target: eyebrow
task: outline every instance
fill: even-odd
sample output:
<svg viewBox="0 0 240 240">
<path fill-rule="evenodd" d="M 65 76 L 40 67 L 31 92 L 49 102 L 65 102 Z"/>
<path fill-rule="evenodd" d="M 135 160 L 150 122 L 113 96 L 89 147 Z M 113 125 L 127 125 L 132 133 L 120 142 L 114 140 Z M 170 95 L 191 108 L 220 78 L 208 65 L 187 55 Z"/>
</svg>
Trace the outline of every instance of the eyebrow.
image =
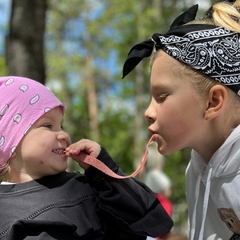
<svg viewBox="0 0 240 240">
<path fill-rule="evenodd" d="M 53 116 L 46 116 L 44 115 L 38 119 L 35 123 L 38 123 L 36 124 L 44 122 L 49 122 L 50 120 L 50 122 L 54 121 L 59 120 L 59 121 L 62 125 L 64 121 L 64 118 L 63 117 L 59 118 L 54 119 L 56 118 Z"/>
<path fill-rule="evenodd" d="M 172 87 L 168 85 L 159 83 L 160 84 L 151 85 L 151 88 L 150 89 L 152 93 L 161 91 L 165 92 L 163 91 L 170 91 Z"/>
</svg>

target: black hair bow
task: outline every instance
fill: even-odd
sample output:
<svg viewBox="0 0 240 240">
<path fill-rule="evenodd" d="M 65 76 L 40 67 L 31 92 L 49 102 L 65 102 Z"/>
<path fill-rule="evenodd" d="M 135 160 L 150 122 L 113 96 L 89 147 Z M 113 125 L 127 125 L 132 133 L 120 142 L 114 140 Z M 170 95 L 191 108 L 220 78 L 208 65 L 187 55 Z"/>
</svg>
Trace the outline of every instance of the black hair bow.
<svg viewBox="0 0 240 240">
<path fill-rule="evenodd" d="M 153 34 L 152 38 L 146 41 L 140 43 L 132 47 L 128 54 L 128 55 L 123 67 L 123 78 L 129 73 L 140 63 L 142 59 L 151 56 L 154 47 L 154 45 L 156 49 L 161 49 L 162 45 L 159 38 L 160 34 L 156 33 L 154 34 Z M 172 23 L 168 32 L 172 30 L 195 19 L 197 13 L 198 7 L 197 3 L 185 12 L 178 16 Z"/>
</svg>

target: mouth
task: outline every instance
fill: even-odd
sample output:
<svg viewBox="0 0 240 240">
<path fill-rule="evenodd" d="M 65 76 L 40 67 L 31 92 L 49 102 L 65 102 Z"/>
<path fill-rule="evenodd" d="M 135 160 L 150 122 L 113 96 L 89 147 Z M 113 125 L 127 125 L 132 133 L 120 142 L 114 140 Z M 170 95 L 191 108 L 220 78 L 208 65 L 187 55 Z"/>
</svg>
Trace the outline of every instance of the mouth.
<svg viewBox="0 0 240 240">
<path fill-rule="evenodd" d="M 158 134 L 159 133 L 155 131 L 149 128 L 148 127 L 148 131 L 153 135 L 156 135 L 157 137 Z"/>
<path fill-rule="evenodd" d="M 158 134 L 154 133 L 153 133 L 151 137 L 151 141 L 156 142 L 157 142 L 158 136 Z"/>
<path fill-rule="evenodd" d="M 65 149 L 55 149 L 51 151 L 54 153 L 60 155 L 65 155 Z"/>
</svg>

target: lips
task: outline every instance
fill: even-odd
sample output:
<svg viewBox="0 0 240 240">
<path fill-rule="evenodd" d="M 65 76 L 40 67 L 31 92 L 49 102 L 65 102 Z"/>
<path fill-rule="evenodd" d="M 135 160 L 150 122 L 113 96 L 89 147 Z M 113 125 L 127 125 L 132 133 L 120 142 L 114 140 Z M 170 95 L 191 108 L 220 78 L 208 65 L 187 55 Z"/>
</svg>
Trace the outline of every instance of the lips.
<svg viewBox="0 0 240 240">
<path fill-rule="evenodd" d="M 60 155 L 64 155 L 65 153 L 65 149 L 55 149 L 53 150 L 52 151 L 52 152 Z"/>
</svg>

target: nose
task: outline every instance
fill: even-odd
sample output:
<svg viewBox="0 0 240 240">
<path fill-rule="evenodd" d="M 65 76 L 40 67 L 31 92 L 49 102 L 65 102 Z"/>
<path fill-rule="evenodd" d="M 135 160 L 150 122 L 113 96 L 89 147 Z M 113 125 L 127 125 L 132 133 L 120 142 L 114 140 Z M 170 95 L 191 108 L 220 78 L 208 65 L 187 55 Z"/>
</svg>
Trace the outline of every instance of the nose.
<svg viewBox="0 0 240 240">
<path fill-rule="evenodd" d="M 148 107 L 145 112 L 145 118 L 151 123 L 155 122 L 156 118 L 156 112 L 154 106 L 153 101 L 152 99 Z"/>
<path fill-rule="evenodd" d="M 62 130 L 60 131 L 59 131 L 57 135 L 57 139 L 61 141 L 66 141 L 68 147 L 71 143 L 71 140 L 69 134 L 66 132 Z"/>
</svg>

